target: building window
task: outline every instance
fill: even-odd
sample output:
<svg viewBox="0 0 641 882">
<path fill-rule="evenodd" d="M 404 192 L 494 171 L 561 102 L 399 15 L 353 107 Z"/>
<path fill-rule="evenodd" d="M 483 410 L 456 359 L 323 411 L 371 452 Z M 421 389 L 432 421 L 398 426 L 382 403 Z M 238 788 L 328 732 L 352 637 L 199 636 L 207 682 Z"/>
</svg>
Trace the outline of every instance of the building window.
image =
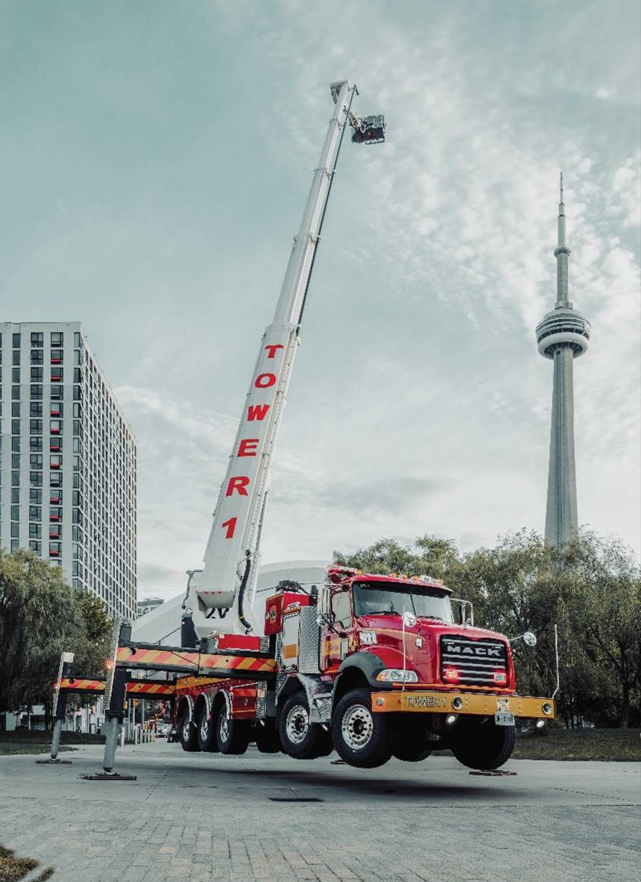
<svg viewBox="0 0 641 882">
<path fill-rule="evenodd" d="M 73 417 L 77 419 L 81 418 L 81 405 L 74 402 L 73 407 Z"/>
<path fill-rule="evenodd" d="M 52 385 L 51 388 L 51 401 L 63 399 L 64 395 L 64 387 L 61 385 Z"/>
<path fill-rule="evenodd" d="M 61 367 L 51 367 L 51 383 L 59 383 L 63 381 L 63 373 L 64 369 Z"/>
<path fill-rule="evenodd" d="M 19 521 L 20 517 L 20 509 L 19 505 L 12 505 L 11 508 L 11 519 L 17 521 Z"/>
<path fill-rule="evenodd" d="M 33 469 L 43 469 L 43 458 L 42 454 L 30 454 L 30 467 Z"/>
<path fill-rule="evenodd" d="M 19 349 L 18 350 L 14 350 L 12 354 L 12 364 L 15 366 L 19 366 L 21 362 L 21 353 Z"/>
<path fill-rule="evenodd" d="M 20 435 L 20 431 L 21 423 L 19 419 L 14 419 L 11 423 L 11 431 L 13 435 Z"/>
<path fill-rule="evenodd" d="M 63 363 L 64 354 L 62 349 L 55 349 L 57 350 L 51 349 L 51 365 L 58 365 Z"/>
<path fill-rule="evenodd" d="M 43 441 L 42 436 L 32 436 L 30 439 L 30 450 L 37 452 L 42 452 L 43 448 Z"/>
<path fill-rule="evenodd" d="M 12 454 L 12 468 L 14 469 L 18 469 L 21 467 L 20 454 Z"/>
<path fill-rule="evenodd" d="M 43 419 L 30 419 L 30 434 L 43 434 Z"/>
<path fill-rule="evenodd" d="M 41 553 L 41 542 L 33 540 L 29 540 L 29 548 L 37 554 L 40 555 Z"/>
<path fill-rule="evenodd" d="M 19 543 L 18 539 L 13 539 L 11 540 L 11 544 L 10 548 L 12 554 L 13 553 L 19 550 Z"/>
<path fill-rule="evenodd" d="M 41 417 L 43 410 L 43 406 L 41 402 L 34 401 L 30 403 L 30 417 Z"/>
<path fill-rule="evenodd" d="M 39 349 L 31 350 L 31 365 L 43 365 L 43 350 Z"/>
<path fill-rule="evenodd" d="M 43 385 L 31 385 L 31 390 L 30 394 L 31 400 L 39 400 L 43 398 Z"/>
<path fill-rule="evenodd" d="M 82 381 L 82 373 L 80 368 L 76 367 L 74 369 L 73 383 L 81 383 Z"/>
<path fill-rule="evenodd" d="M 43 383 L 43 367 L 35 367 L 31 366 L 31 383 Z"/>
<path fill-rule="evenodd" d="M 50 507 L 49 512 L 49 522 L 60 522 L 62 519 L 62 507 Z"/>
<path fill-rule="evenodd" d="M 38 489 L 30 489 L 29 501 L 33 504 L 40 505 L 42 501 L 42 490 Z"/>
<path fill-rule="evenodd" d="M 63 476 L 61 472 L 50 472 L 50 487 L 57 488 L 62 486 L 62 482 Z"/>
<path fill-rule="evenodd" d="M 49 554 L 50 558 L 55 558 L 60 556 L 61 552 L 61 542 L 57 542 L 49 542 Z"/>
<path fill-rule="evenodd" d="M 21 381 L 21 376 L 20 367 L 13 367 L 12 370 L 12 383 L 20 383 Z"/>
<path fill-rule="evenodd" d="M 12 338 L 12 342 L 13 348 L 20 348 L 21 344 L 21 334 L 19 333 L 13 333 Z"/>
<path fill-rule="evenodd" d="M 64 342 L 64 336 L 63 332 L 51 332 L 51 347 L 61 347 Z"/>
<path fill-rule="evenodd" d="M 80 401 L 82 397 L 82 391 L 80 386 L 78 385 L 74 385 L 73 388 L 73 397 L 74 401 Z"/>
<path fill-rule="evenodd" d="M 63 404 L 58 401 L 52 401 L 50 407 L 50 417 L 62 417 L 63 413 Z"/>
<path fill-rule="evenodd" d="M 81 347 L 82 343 L 82 339 L 81 334 L 80 332 L 74 332 L 74 347 L 78 348 Z"/>
<path fill-rule="evenodd" d="M 20 492 L 19 488 L 12 488 L 11 493 L 11 500 L 12 504 L 18 504 L 20 501 Z"/>
<path fill-rule="evenodd" d="M 49 499 L 50 505 L 55 505 L 57 506 L 62 505 L 63 495 L 62 489 L 53 489 L 50 491 L 50 495 Z"/>
<path fill-rule="evenodd" d="M 58 524 L 51 524 L 49 527 L 49 539 L 60 539 L 62 536 L 62 525 Z"/>
<path fill-rule="evenodd" d="M 55 470 L 59 470 L 62 466 L 62 455 L 50 455 L 50 469 Z"/>
<path fill-rule="evenodd" d="M 19 523 L 17 522 L 12 522 L 11 525 L 11 535 L 12 539 L 18 539 L 19 537 Z"/>
<path fill-rule="evenodd" d="M 31 505 L 29 507 L 29 521 L 41 521 L 42 517 L 42 511 L 41 506 Z"/>
<path fill-rule="evenodd" d="M 19 487 L 20 483 L 20 472 L 18 471 L 12 471 L 12 487 Z"/>
<path fill-rule="evenodd" d="M 63 426 L 61 420 L 50 420 L 50 433 L 53 435 L 60 435 Z"/>
<path fill-rule="evenodd" d="M 58 436 L 50 437 L 50 452 L 60 452 L 62 449 L 62 438 Z"/>
<path fill-rule="evenodd" d="M 43 475 L 42 471 L 30 471 L 30 483 L 32 487 L 41 487 L 43 484 Z M 59 476 L 62 477 L 62 475 Z"/>
<path fill-rule="evenodd" d="M 12 405 L 12 417 L 17 417 L 19 418 L 21 414 L 21 405 L 19 401 L 17 402 L 13 402 Z"/>
<path fill-rule="evenodd" d="M 43 347 L 44 343 L 44 336 L 43 332 L 31 332 L 31 347 Z"/>
<path fill-rule="evenodd" d="M 20 399 L 20 386 L 16 385 L 13 385 L 11 391 L 12 400 L 14 401 Z"/>
</svg>

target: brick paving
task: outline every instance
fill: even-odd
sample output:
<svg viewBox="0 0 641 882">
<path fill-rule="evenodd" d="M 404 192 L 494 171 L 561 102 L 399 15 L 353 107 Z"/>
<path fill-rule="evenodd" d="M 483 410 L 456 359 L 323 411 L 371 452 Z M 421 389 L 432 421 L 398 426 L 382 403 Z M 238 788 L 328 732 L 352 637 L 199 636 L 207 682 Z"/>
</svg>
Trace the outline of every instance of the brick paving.
<svg viewBox="0 0 641 882">
<path fill-rule="evenodd" d="M 331 764 L 331 759 L 303 762 L 252 753 L 240 758 L 182 754 L 179 747 L 155 744 L 123 751 L 118 761 L 122 771 L 138 774 L 138 782 L 82 782 L 78 775 L 99 765 L 99 751 L 91 747 L 73 755 L 73 767 L 37 767 L 30 756 L 0 758 L 0 843 L 56 869 L 53 882 L 211 882 L 351 882 L 574 882 L 638 882 L 641 773 L 636 764 L 511 762 L 516 778 L 491 779 L 471 776 L 451 759 L 433 758 L 418 765 L 393 762 L 382 769 L 365 772 Z M 319 799 L 323 802 L 273 802 L 289 799 Z"/>
</svg>

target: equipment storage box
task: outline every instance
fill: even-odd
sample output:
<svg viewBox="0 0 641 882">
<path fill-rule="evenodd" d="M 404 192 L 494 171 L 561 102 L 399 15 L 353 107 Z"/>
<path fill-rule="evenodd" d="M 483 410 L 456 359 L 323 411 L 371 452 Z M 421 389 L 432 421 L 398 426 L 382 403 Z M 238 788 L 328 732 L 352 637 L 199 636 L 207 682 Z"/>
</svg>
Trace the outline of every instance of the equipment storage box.
<svg viewBox="0 0 641 882">
<path fill-rule="evenodd" d="M 284 591 L 267 598 L 265 609 L 265 623 L 264 632 L 266 636 L 282 632 L 283 621 L 283 617 L 285 610 L 295 607 L 308 607 L 312 605 L 312 598 L 308 595 L 301 592 Z"/>
</svg>

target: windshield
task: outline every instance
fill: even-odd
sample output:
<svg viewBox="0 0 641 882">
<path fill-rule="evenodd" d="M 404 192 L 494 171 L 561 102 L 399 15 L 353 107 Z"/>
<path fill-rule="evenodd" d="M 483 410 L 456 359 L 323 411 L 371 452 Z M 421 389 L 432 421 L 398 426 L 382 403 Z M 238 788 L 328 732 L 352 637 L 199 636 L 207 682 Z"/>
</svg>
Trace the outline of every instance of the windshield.
<svg viewBox="0 0 641 882">
<path fill-rule="evenodd" d="M 453 624 L 453 618 L 448 594 L 436 588 L 402 585 L 397 583 L 375 582 L 356 582 L 353 586 L 354 610 L 356 616 L 379 614 L 401 614 L 406 611 L 414 613 L 418 618 L 429 618 Z"/>
</svg>

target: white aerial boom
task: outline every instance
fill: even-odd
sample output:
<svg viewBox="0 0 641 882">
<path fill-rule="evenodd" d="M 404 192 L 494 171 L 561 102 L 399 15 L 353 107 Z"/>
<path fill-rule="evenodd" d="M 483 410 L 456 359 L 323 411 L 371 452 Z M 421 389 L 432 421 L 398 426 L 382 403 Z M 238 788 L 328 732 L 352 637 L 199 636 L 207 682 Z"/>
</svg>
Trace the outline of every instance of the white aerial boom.
<svg viewBox="0 0 641 882">
<path fill-rule="evenodd" d="M 330 87 L 335 106 L 297 235 L 294 242 L 273 320 L 264 333 L 225 478 L 222 484 L 204 557 L 204 569 L 191 572 L 184 604 L 183 645 L 188 646 L 216 631 L 262 632 L 262 623 L 254 618 L 251 601 L 254 594 L 259 562 L 260 535 L 269 485 L 271 457 L 284 406 L 299 338 L 299 330 L 314 260 L 344 132 L 348 124 L 353 128 L 352 141 L 366 143 L 377 143 L 384 140 L 384 117 L 357 118 L 350 108 L 357 88 L 344 81 L 333 83 Z"/>
</svg>

